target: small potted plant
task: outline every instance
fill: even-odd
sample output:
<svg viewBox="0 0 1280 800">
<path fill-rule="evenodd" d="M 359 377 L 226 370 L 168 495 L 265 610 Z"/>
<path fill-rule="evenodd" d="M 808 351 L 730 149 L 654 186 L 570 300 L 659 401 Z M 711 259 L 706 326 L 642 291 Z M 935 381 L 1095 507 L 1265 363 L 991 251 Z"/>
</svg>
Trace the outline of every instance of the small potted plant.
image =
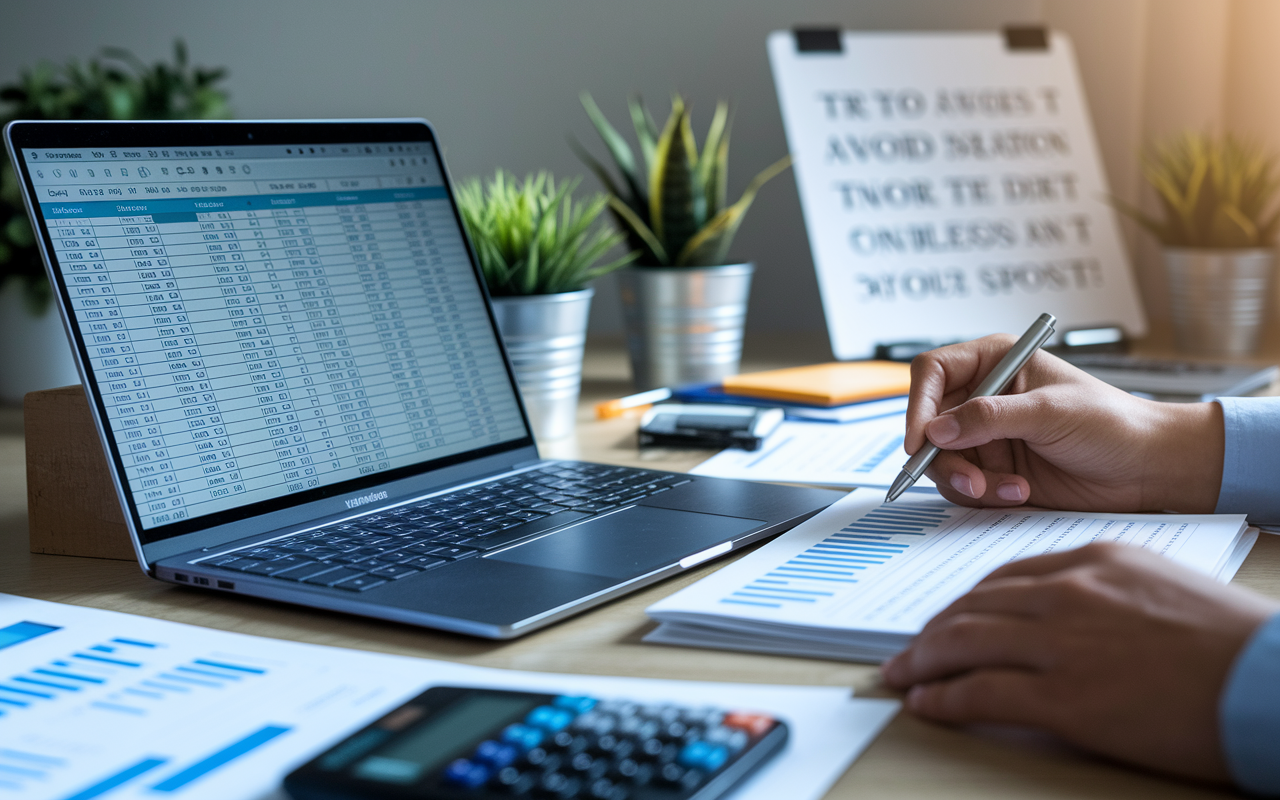
<svg viewBox="0 0 1280 800">
<path fill-rule="evenodd" d="M 1269 304 L 1275 268 L 1275 238 L 1280 225 L 1280 212 L 1272 207 L 1280 184 L 1275 173 L 1276 157 L 1229 134 L 1222 137 L 1186 132 L 1153 145 L 1143 157 L 1144 178 L 1156 189 L 1163 213 L 1156 219 L 1116 199 L 1116 206 L 1157 237 L 1162 244 L 1177 344 L 1181 351 L 1208 356 L 1242 356 L 1256 351 Z"/>
<path fill-rule="evenodd" d="M 729 248 L 744 216 L 762 185 L 791 164 L 789 155 L 757 174 L 737 201 L 728 205 L 726 194 L 729 123 L 728 103 L 718 103 L 700 153 L 692 131 L 689 109 L 677 94 L 667 121 L 660 130 L 638 97 L 628 103 L 641 157 L 639 164 L 629 143 L 610 124 L 588 93 L 580 97 L 587 113 L 609 151 L 622 179 L 618 181 L 580 145 L 570 140 L 579 156 L 595 173 L 610 193 L 609 207 L 633 249 L 641 254 L 635 265 L 619 274 L 634 382 L 643 389 L 699 382 L 715 382 L 738 371 L 753 263 L 728 264 Z"/>
<path fill-rule="evenodd" d="M 226 93 L 217 87 L 226 72 L 189 66 L 185 44 L 177 40 L 173 64 L 159 63 L 149 67 L 125 49 L 109 48 L 85 66 L 73 62 L 61 68 L 45 63 L 22 73 L 18 82 L 0 87 L 0 101 L 8 105 L 0 117 L 0 126 L 13 119 L 36 120 L 107 119 L 209 119 L 229 117 Z M 59 317 L 52 310 L 52 294 L 22 200 L 14 167 L 5 156 L 0 169 L 0 402 L 20 402 L 26 392 L 80 382 Z"/>
<path fill-rule="evenodd" d="M 634 260 L 634 253 L 600 266 L 598 262 L 625 237 L 596 223 L 609 201 L 603 194 L 578 202 L 571 196 L 581 179 L 558 181 L 546 171 L 520 181 L 500 169 L 485 187 L 478 177 L 462 182 L 457 189 L 457 200 L 491 295 L 495 316 L 516 373 L 517 381 L 537 438 L 545 440 L 567 437 L 574 429 L 590 301 L 595 291 L 587 283 Z"/>
</svg>

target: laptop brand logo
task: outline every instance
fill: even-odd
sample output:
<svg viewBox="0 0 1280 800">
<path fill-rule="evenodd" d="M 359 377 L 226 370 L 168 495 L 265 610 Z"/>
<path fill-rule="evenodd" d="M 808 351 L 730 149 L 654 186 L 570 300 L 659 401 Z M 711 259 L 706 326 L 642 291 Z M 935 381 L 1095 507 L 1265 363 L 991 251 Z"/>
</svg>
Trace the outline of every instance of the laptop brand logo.
<svg viewBox="0 0 1280 800">
<path fill-rule="evenodd" d="M 388 495 L 387 491 L 381 491 L 353 498 L 345 501 L 347 508 L 352 509 L 370 503 L 387 499 Z"/>
</svg>

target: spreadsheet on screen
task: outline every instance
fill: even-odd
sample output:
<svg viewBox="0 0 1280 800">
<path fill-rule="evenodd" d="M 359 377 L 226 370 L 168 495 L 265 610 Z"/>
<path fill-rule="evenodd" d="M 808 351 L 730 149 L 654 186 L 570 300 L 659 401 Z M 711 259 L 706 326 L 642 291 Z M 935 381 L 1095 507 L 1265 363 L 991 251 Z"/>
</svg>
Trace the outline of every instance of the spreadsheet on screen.
<svg viewBox="0 0 1280 800">
<path fill-rule="evenodd" d="M 148 529 L 520 438 L 527 432 L 431 144 L 415 142 L 310 146 L 267 145 L 189 149 L 24 149 L 22 153 L 52 239 L 54 265 L 66 282 L 69 313 L 78 325 L 142 528 Z"/>
</svg>

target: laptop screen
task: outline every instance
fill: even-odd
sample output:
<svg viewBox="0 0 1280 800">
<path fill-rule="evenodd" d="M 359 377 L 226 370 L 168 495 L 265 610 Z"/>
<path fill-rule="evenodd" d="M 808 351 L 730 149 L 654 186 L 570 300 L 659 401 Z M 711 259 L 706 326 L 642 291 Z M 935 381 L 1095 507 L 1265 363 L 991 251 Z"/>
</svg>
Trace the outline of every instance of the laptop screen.
<svg viewBox="0 0 1280 800">
<path fill-rule="evenodd" d="M 420 467 L 529 437 L 432 141 L 199 146 L 173 141 L 167 146 L 20 149 L 48 233 L 55 269 L 65 283 L 63 300 L 82 338 L 82 354 L 91 373 L 142 539 L 148 542 L 251 514 L 373 484 Z"/>
</svg>

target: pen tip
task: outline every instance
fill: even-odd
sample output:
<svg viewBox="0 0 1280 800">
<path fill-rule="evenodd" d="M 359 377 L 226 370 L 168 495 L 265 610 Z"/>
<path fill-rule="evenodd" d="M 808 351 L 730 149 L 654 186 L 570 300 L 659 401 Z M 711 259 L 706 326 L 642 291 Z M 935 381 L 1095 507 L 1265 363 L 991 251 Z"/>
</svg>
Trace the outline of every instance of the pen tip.
<svg viewBox="0 0 1280 800">
<path fill-rule="evenodd" d="M 898 498 L 906 489 L 914 483 L 914 479 L 904 469 L 895 479 L 886 495 L 886 503 L 892 502 Z"/>
</svg>

